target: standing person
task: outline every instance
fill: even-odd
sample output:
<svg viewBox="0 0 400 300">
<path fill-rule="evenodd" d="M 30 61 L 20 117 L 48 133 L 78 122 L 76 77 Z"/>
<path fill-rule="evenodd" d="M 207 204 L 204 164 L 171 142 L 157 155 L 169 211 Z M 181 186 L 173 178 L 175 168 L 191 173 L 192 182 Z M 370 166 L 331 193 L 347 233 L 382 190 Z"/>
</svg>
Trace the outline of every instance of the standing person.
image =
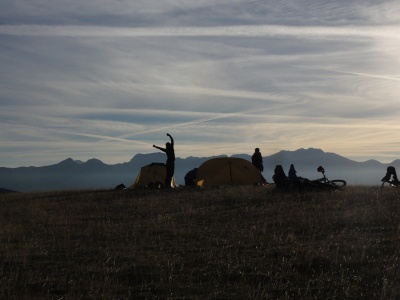
<svg viewBox="0 0 400 300">
<path fill-rule="evenodd" d="M 164 186 L 167 188 L 171 188 L 171 182 L 174 174 L 175 162 L 174 141 L 172 137 L 169 133 L 165 134 L 170 138 L 171 142 L 167 142 L 166 144 L 166 148 L 162 148 L 155 145 L 152 146 L 166 153 L 167 157 L 166 166 L 166 174 Z"/>
<path fill-rule="evenodd" d="M 261 172 L 263 172 L 264 169 L 263 164 L 263 159 L 259 148 L 255 148 L 255 151 L 251 158 L 252 158 L 252 164 Z"/>
<path fill-rule="evenodd" d="M 288 175 L 289 176 L 289 180 L 292 181 L 296 181 L 300 178 L 297 175 L 297 171 L 295 169 L 293 164 L 291 164 L 290 167 Z"/>
</svg>

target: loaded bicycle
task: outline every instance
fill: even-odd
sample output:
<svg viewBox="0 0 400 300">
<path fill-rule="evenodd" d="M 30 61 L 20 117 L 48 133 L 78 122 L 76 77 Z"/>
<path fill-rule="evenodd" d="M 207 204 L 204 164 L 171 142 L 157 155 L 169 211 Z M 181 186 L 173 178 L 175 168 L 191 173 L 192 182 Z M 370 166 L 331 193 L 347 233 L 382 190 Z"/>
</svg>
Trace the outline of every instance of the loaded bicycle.
<svg viewBox="0 0 400 300">
<path fill-rule="evenodd" d="M 338 179 L 330 180 L 326 177 L 324 168 L 320 165 L 317 169 L 318 172 L 322 173 L 323 177 L 315 180 L 311 180 L 310 182 L 320 188 L 320 189 L 333 190 L 343 189 L 347 184 L 346 180 Z"/>
<path fill-rule="evenodd" d="M 342 189 L 347 185 L 346 181 L 341 179 L 330 180 L 326 177 L 324 168 L 320 165 L 317 169 L 317 171 L 323 174 L 323 177 L 315 180 L 310 180 L 306 178 L 296 176 L 296 171 L 293 164 L 292 164 L 289 171 L 289 177 L 287 177 L 281 165 L 277 165 L 275 168 L 273 177 L 277 190 L 284 191 L 311 191 L 315 190 L 326 191 L 332 191 Z"/>
</svg>

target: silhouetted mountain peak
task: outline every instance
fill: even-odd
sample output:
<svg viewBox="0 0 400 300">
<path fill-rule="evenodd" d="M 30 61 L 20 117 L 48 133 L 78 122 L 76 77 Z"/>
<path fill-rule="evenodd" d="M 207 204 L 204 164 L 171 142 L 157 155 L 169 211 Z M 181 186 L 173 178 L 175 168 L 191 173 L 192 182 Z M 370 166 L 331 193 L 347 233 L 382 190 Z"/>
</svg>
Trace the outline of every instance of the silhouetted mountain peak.
<svg viewBox="0 0 400 300">
<path fill-rule="evenodd" d="M 380 166 L 381 164 L 379 161 L 372 159 L 365 161 L 364 164 L 370 166 Z"/>
<path fill-rule="evenodd" d="M 64 167 L 67 166 L 73 166 L 78 164 L 71 158 L 68 158 L 64 160 L 57 164 L 55 165 Z"/>
<path fill-rule="evenodd" d="M 301 157 L 308 156 L 306 157 L 314 156 L 318 156 L 323 155 L 326 153 L 320 149 L 312 148 L 304 149 L 306 148 L 299 148 L 301 149 L 293 150 L 282 150 L 273 155 L 273 156 L 284 157 Z"/>
<path fill-rule="evenodd" d="M 314 154 L 322 154 L 326 153 L 322 150 L 318 148 L 302 148 L 298 149 L 292 152 L 297 153 L 306 153 L 307 155 Z"/>
<path fill-rule="evenodd" d="M 131 161 L 134 160 L 141 159 L 145 157 L 154 157 L 162 155 L 166 155 L 164 153 L 160 153 L 156 152 L 154 153 L 140 153 L 136 154 L 132 157 Z"/>
<path fill-rule="evenodd" d="M 395 160 L 388 165 L 400 165 L 400 159 L 397 159 Z"/>
<path fill-rule="evenodd" d="M 101 166 L 105 165 L 102 161 L 98 159 L 93 158 L 91 159 L 90 159 L 83 164 L 83 165 L 92 167 Z"/>
<path fill-rule="evenodd" d="M 132 164 L 141 166 L 141 167 L 152 163 L 155 162 L 165 162 L 167 157 L 166 157 L 165 153 L 161 152 L 157 153 L 139 154 L 137 154 L 131 159 L 129 163 Z"/>
</svg>

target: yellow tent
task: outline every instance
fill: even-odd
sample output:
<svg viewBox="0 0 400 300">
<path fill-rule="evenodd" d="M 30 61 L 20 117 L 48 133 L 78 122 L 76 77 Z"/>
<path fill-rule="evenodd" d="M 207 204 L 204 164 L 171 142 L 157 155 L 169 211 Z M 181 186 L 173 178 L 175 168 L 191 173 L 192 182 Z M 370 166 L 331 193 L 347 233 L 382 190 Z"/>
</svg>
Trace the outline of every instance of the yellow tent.
<svg viewBox="0 0 400 300">
<path fill-rule="evenodd" d="M 156 188 L 163 187 L 165 182 L 166 170 L 165 164 L 159 163 L 152 163 L 152 164 L 142 167 L 134 183 L 130 187 L 130 189 L 147 187 L 152 188 Z M 177 187 L 174 178 L 172 178 L 171 187 Z"/>
<path fill-rule="evenodd" d="M 261 184 L 265 182 L 259 170 L 250 162 L 244 159 L 231 157 L 223 157 L 219 158 L 214 158 L 205 162 L 198 168 L 196 176 L 196 182 L 197 186 L 201 187 L 223 185 L 240 185 Z"/>
</svg>

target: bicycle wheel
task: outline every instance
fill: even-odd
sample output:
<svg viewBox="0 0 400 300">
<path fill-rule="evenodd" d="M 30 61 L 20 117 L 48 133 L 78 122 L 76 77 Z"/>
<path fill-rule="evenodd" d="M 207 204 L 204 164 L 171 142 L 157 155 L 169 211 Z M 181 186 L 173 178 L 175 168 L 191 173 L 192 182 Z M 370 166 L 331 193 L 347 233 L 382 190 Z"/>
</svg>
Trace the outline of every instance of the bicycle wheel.
<svg viewBox="0 0 400 300">
<path fill-rule="evenodd" d="M 327 191 L 331 191 L 335 190 L 339 188 L 338 186 L 329 181 L 328 182 L 325 180 L 320 179 L 316 180 L 310 181 L 308 187 L 313 190 Z"/>
<path fill-rule="evenodd" d="M 345 180 L 331 180 L 330 183 L 331 183 L 336 186 L 336 187 L 340 189 L 340 188 L 344 188 L 346 185 L 347 184 Z"/>
</svg>

